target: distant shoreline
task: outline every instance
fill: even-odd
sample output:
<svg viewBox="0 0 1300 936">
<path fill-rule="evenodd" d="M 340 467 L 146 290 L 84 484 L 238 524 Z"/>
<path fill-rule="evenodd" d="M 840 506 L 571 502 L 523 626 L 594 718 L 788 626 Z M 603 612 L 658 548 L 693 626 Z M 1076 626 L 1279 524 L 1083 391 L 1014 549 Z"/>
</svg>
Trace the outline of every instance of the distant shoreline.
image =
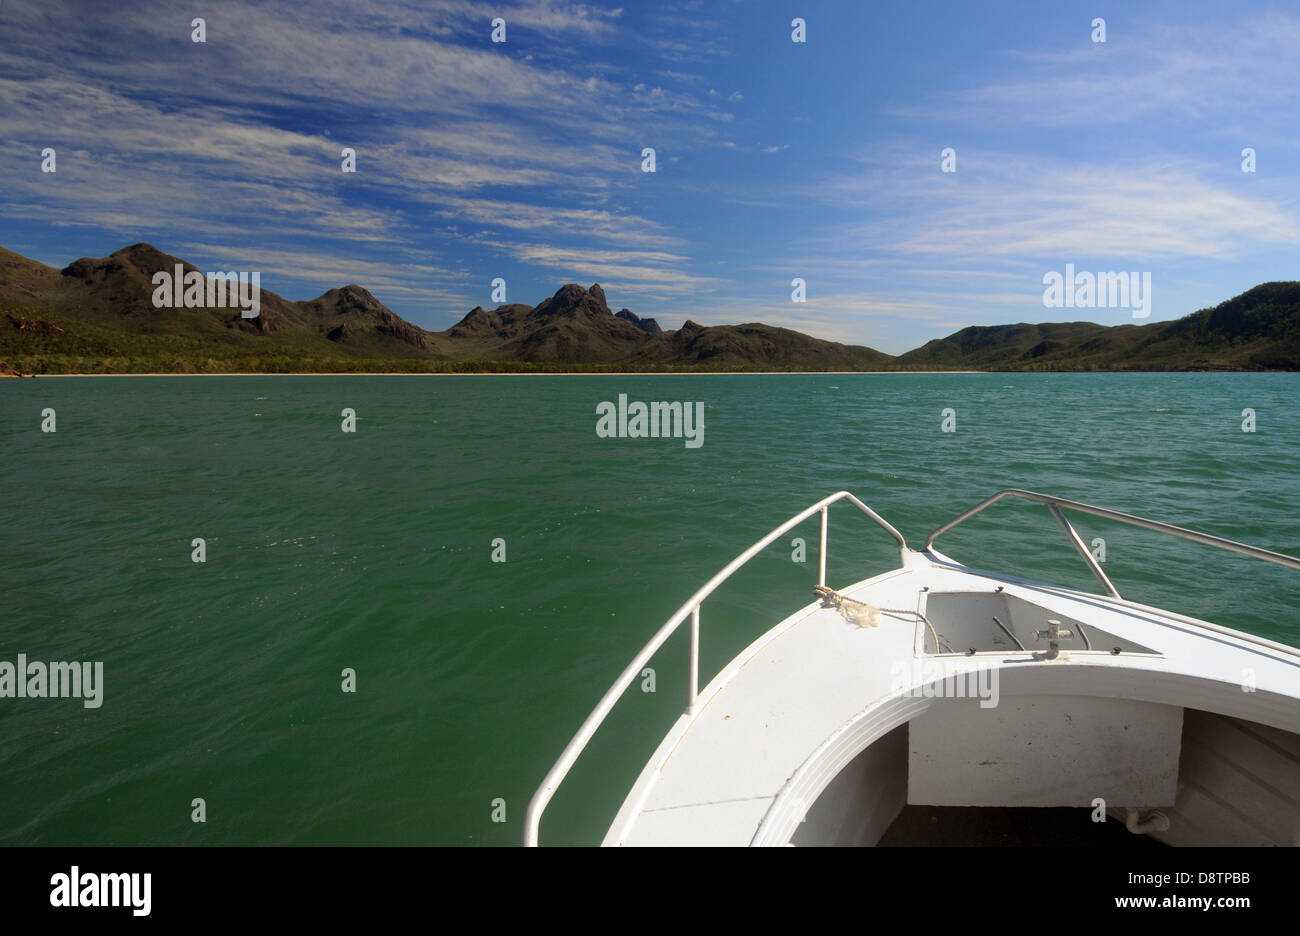
<svg viewBox="0 0 1300 936">
<path fill-rule="evenodd" d="M 396 377 L 605 377 L 786 376 L 925 375 L 961 375 L 1000 374 L 1008 376 L 1038 374 L 1157 374 L 1298 373 L 1288 370 L 1236 369 L 1215 368 L 1191 370 L 968 370 L 779 371 L 659 371 L 637 372 L 583 371 L 572 372 L 550 371 L 464 371 L 418 372 L 385 371 L 373 372 L 254 372 L 178 373 L 173 372 L 123 373 L 22 374 L 20 378 L 100 378 L 193 377 L 300 377 L 309 376 L 342 377 L 365 376 Z"/>
<path fill-rule="evenodd" d="M 972 370 L 891 370 L 887 371 L 737 371 L 617 372 L 440 372 L 412 373 L 390 372 L 297 372 L 163 373 L 65 374 L 24 375 L 24 377 L 56 378 L 131 377 L 247 377 L 354 376 L 418 377 L 483 377 L 487 376 L 542 377 L 573 376 L 599 377 L 660 376 L 731 376 L 814 375 L 837 376 L 899 374 L 979 374 L 996 372 Z"/>
</svg>

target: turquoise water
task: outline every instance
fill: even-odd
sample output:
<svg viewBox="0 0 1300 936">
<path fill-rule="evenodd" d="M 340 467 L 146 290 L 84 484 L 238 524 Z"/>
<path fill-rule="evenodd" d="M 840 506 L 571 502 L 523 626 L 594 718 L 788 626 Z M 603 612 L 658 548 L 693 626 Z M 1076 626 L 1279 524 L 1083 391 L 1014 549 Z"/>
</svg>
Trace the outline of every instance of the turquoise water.
<svg viewBox="0 0 1300 936">
<path fill-rule="evenodd" d="M 91 711 L 74 699 L 0 699 L 0 842 L 8 844 L 515 844 L 530 794 L 592 706 L 653 631 L 720 566 L 790 515 L 839 488 L 855 492 L 919 546 L 929 530 L 999 488 L 1017 486 L 1077 498 L 1292 553 L 1300 553 L 1300 379 L 1288 374 L 1064 375 L 826 375 L 822 376 L 49 378 L 0 381 L 3 527 L 0 533 L 0 660 L 104 660 L 104 705 Z M 1300 645 L 1298 573 L 1127 527 L 1078 517 L 1084 538 L 1105 537 L 1108 571 L 1126 596 Z M 687 649 L 680 633 L 656 657 L 656 692 L 629 691 L 557 796 L 543 823 L 543 842 L 597 843 L 641 766 L 683 706 Z M 703 606 L 701 684 L 762 631 L 812 599 L 818 526 L 812 519 L 799 532 L 808 542 L 807 565 L 792 563 L 789 541 L 772 546 Z M 1002 503 L 939 541 L 946 553 L 971 564 L 1092 588 L 1091 578 L 1043 507 Z M 624 393 L 632 400 L 704 401 L 704 445 L 689 450 L 680 439 L 597 439 L 595 405 Z M 831 511 L 830 583 L 841 586 L 897 564 L 888 536 L 842 504 Z M 356 410 L 357 432 L 340 431 L 342 408 Z M 940 432 L 943 408 L 956 410 L 956 433 Z M 207 562 L 191 562 L 193 538 L 206 539 Z M 41 433 L 41 411 L 55 409 L 57 432 Z M 193 798 L 206 800 L 207 822 L 191 822 Z M 356 693 L 341 692 L 343 668 L 356 670 Z M 1256 410 L 1257 432 L 1241 431 L 1245 407 Z M 491 561 L 495 538 L 505 540 L 506 562 Z M 492 822 L 495 799 L 504 800 L 506 822 Z"/>
</svg>

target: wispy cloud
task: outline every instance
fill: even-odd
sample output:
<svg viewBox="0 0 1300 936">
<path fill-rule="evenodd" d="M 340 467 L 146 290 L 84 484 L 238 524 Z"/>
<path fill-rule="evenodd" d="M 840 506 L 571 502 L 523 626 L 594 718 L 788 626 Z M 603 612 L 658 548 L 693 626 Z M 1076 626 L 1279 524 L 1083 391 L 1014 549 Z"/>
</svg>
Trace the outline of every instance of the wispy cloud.
<svg viewBox="0 0 1300 936">
<path fill-rule="evenodd" d="M 893 106 L 891 114 L 951 123 L 1005 118 L 1031 126 L 1109 126 L 1152 118 L 1197 121 L 1209 133 L 1221 128 L 1222 118 L 1234 116 L 1242 100 L 1249 100 L 1254 113 L 1261 107 L 1296 109 L 1300 104 L 1300 88 L 1295 79 L 1295 49 L 1300 46 L 1300 20 L 1277 12 L 1249 14 L 1237 23 L 1222 15 L 1183 23 L 1144 23 L 1139 19 L 1111 19 L 1107 43 L 1081 41 L 1069 48 L 1012 50 L 1004 54 L 1015 63 L 1016 76 L 955 89 L 933 100 Z"/>
<path fill-rule="evenodd" d="M 1300 229 L 1294 49 L 1300 46 L 1300 17 L 1247 0 L 1209 22 L 1171 15 L 1175 8 L 1112 15 L 1104 47 L 1045 7 L 1026 14 L 1035 27 L 1010 33 L 960 5 L 932 30 L 910 9 L 898 17 L 926 42 L 878 38 L 876 55 L 826 33 L 787 61 L 789 13 L 767 4 L 669 0 L 649 6 L 540 0 L 323 0 L 291 5 L 235 0 L 187 11 L 153 0 L 118 0 L 111 15 L 88 15 L 83 0 L 0 4 L 0 212 L 7 242 L 44 242 L 43 258 L 66 241 L 116 245 L 142 239 L 282 275 L 301 295 L 354 279 L 420 322 L 449 314 L 446 305 L 480 301 L 491 276 L 511 276 L 511 296 L 549 294 L 561 281 L 600 282 L 640 314 L 713 322 L 762 320 L 885 349 L 918 342 L 953 323 L 1041 317 L 1041 273 L 1070 260 L 1157 271 L 1162 298 L 1179 279 L 1200 296 L 1252 275 L 1293 278 Z M 809 303 L 787 302 L 791 277 L 808 277 Z M 1239 172 L 1241 147 L 1259 148 L 1259 173 Z M 939 147 L 958 147 L 958 172 L 939 172 Z M 43 147 L 58 149 L 58 174 L 38 171 Z M 641 172 L 642 147 L 657 148 L 659 173 Z M 206 17 L 208 42 L 190 42 L 192 17 Z M 510 40 L 493 44 L 491 19 L 503 16 Z M 357 172 L 340 171 L 342 148 L 355 149 Z M 772 75 L 795 62 L 797 81 Z"/>
<path fill-rule="evenodd" d="M 607 250 L 584 247 L 560 247 L 547 244 L 487 241 L 483 242 L 525 263 L 538 265 L 587 282 L 596 281 L 610 289 L 622 290 L 630 297 L 659 300 L 685 296 L 696 296 L 726 284 L 724 279 L 691 273 L 683 267 L 689 258 L 681 255 L 655 251 Z"/>
<path fill-rule="evenodd" d="M 1268 194 L 1249 194 L 1222 168 L 1163 159 L 1126 160 L 1100 164 L 1062 163 L 1052 158 L 1013 153 L 966 153 L 958 173 L 941 174 L 936 153 L 925 163 L 874 162 L 859 175 L 839 179 L 834 186 L 835 198 L 869 206 L 884 215 L 861 224 L 847 224 L 842 234 L 848 243 L 882 253 L 933 255 L 968 264 L 981 259 L 991 263 L 1058 257 L 1095 257 L 1137 262 L 1195 258 L 1232 259 L 1262 245 L 1300 245 L 1300 220 L 1269 182 L 1261 186 Z"/>
</svg>

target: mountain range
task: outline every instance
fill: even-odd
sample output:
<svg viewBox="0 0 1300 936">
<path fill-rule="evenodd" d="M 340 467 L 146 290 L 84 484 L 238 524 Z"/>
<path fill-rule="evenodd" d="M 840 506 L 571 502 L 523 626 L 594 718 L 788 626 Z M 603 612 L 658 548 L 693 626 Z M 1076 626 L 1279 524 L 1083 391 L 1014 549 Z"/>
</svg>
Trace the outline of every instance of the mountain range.
<svg viewBox="0 0 1300 936">
<path fill-rule="evenodd" d="M 403 319 L 356 284 L 335 288 L 312 300 L 290 301 L 262 288 L 259 316 L 245 319 L 238 308 L 198 306 L 187 308 L 155 307 L 153 275 L 161 271 L 201 272 L 193 265 L 140 242 L 102 258 L 82 258 L 59 271 L 0 247 L 0 359 L 16 370 L 31 373 L 124 372 L 343 372 L 364 370 L 410 372 L 495 370 L 690 371 L 1067 370 L 1300 370 L 1300 282 L 1269 282 L 1218 305 L 1173 321 L 1107 326 L 1086 322 L 973 326 L 896 357 L 867 347 L 820 340 L 789 329 L 760 324 L 702 326 L 690 320 L 671 331 L 626 309 L 611 311 L 602 287 L 567 284 L 536 306 L 509 303 L 490 310 L 477 306 L 449 329 L 431 332 Z"/>
</svg>

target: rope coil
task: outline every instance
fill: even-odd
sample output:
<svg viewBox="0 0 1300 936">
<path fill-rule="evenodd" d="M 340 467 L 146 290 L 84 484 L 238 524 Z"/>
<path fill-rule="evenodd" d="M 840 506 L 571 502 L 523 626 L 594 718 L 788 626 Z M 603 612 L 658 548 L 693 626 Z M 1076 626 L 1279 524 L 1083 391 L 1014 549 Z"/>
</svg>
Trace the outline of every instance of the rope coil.
<svg viewBox="0 0 1300 936">
<path fill-rule="evenodd" d="M 939 638 L 934 627 L 927 617 L 919 610 L 882 608 L 841 594 L 826 586 L 816 585 L 812 589 L 825 602 L 838 608 L 846 619 L 862 628 L 878 626 L 880 614 L 906 615 L 920 620 L 925 623 L 934 642 L 935 653 L 941 652 Z"/>
</svg>

